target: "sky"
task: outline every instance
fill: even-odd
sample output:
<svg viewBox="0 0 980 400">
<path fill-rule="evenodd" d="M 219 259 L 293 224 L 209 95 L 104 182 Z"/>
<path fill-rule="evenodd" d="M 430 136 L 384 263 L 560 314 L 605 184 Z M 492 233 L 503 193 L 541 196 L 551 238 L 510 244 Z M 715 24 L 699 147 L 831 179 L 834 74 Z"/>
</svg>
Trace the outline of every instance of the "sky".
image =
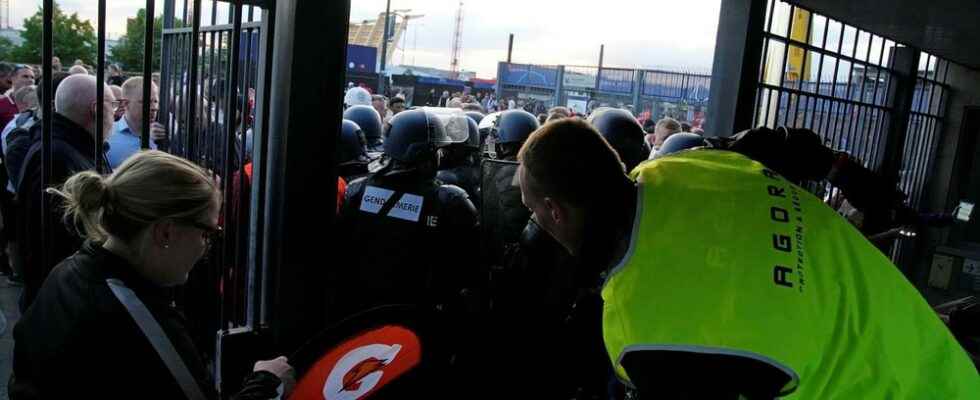
<svg viewBox="0 0 980 400">
<path fill-rule="evenodd" d="M 600 45 L 605 44 L 604 66 L 663 68 L 710 73 L 721 0 L 655 0 L 551 1 L 507 0 L 464 1 L 461 66 L 465 70 L 476 71 L 479 78 L 495 76 L 497 62 L 506 59 L 508 34 L 515 34 L 513 62 L 525 63 L 579 65 L 597 65 Z M 410 9 L 412 14 L 423 14 L 422 18 L 411 22 L 393 57 L 392 63 L 428 66 L 448 69 L 455 16 L 459 5 L 459 0 L 392 0 L 392 10 Z M 125 21 L 146 4 L 141 0 L 110 0 L 107 12 L 107 29 L 110 38 L 116 38 L 125 33 Z M 352 0 L 351 22 L 374 18 L 385 9 L 385 0 Z M 10 24 L 19 29 L 23 20 L 37 11 L 42 0 L 11 0 Z M 92 0 L 59 0 L 62 9 L 68 13 L 78 12 L 80 18 L 95 21 L 98 1 Z M 161 16 L 164 0 L 156 0 L 156 14 Z M 210 16 L 210 1 L 204 1 L 203 15 Z M 228 14 L 219 5 L 219 20 Z"/>
</svg>

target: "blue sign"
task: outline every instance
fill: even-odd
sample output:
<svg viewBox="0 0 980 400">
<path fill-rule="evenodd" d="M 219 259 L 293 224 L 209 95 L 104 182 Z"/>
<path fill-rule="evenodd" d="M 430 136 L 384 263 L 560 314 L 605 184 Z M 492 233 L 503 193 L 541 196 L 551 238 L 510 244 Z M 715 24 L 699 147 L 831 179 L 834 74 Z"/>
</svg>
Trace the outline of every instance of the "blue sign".
<svg viewBox="0 0 980 400">
<path fill-rule="evenodd" d="M 465 86 L 465 82 L 458 80 L 449 79 L 436 77 L 428 77 L 420 76 L 416 78 L 418 83 L 433 85 L 446 86 L 452 86 L 461 87 Z"/>
<path fill-rule="evenodd" d="M 377 62 L 378 52 L 377 48 L 357 45 L 348 45 L 347 48 L 346 58 L 347 70 L 350 71 L 372 73 L 377 72 Z"/>
<path fill-rule="evenodd" d="M 632 93 L 634 76 L 634 70 L 606 69 L 600 70 L 599 89 L 600 91 L 631 94 Z"/>
<path fill-rule="evenodd" d="M 498 82 L 506 85 L 529 86 L 533 86 L 545 88 L 554 88 L 557 86 L 558 72 L 557 68 L 540 66 L 516 64 L 510 64 L 502 62 L 499 67 Z"/>
</svg>

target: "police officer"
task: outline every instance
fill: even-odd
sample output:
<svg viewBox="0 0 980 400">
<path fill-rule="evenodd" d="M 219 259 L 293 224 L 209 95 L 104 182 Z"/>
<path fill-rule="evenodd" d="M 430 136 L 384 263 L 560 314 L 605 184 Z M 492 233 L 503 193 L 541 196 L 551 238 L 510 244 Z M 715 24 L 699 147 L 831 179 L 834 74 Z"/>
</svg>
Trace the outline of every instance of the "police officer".
<svg viewBox="0 0 980 400">
<path fill-rule="evenodd" d="M 615 150 L 626 167 L 626 171 L 631 171 L 638 165 L 646 159 L 650 152 L 644 140 L 645 134 L 642 127 L 629 111 L 612 108 L 601 108 L 590 116 L 589 121 Z"/>
<path fill-rule="evenodd" d="M 530 216 L 529 210 L 521 203 L 520 190 L 516 180 L 516 165 L 500 168 L 496 170 L 493 178 L 496 202 L 500 215 L 499 231 L 494 236 L 503 243 L 516 243 Z M 518 151 L 530 134 L 539 128 L 538 120 L 531 114 L 522 110 L 508 110 L 501 113 L 496 122 L 494 135 L 496 159 L 510 161 L 516 161 Z"/>
<path fill-rule="evenodd" d="M 548 124 L 529 139 L 520 152 L 520 182 L 525 204 L 531 209 L 537 222 L 571 253 L 581 258 L 602 298 L 602 341 L 618 376 L 632 384 L 641 395 L 673 398 L 773 398 L 792 394 L 801 398 L 980 398 L 980 381 L 967 355 L 917 291 L 894 266 L 832 210 L 775 171 L 777 165 L 801 178 L 822 174 L 839 183 L 843 174 L 855 184 L 882 187 L 839 155 L 810 141 L 810 133 L 791 130 L 760 130 L 727 141 L 727 151 L 691 150 L 643 164 L 627 177 L 617 159 L 590 126 L 570 119 Z M 890 191 L 864 198 L 882 205 L 891 205 Z M 792 159 L 814 163 L 794 168 L 779 163 Z M 750 154 L 769 159 L 767 164 L 748 158 Z M 773 157 L 779 145 L 785 155 Z"/>
<path fill-rule="evenodd" d="M 494 130 L 497 120 L 502 112 L 493 112 L 481 118 L 478 124 L 480 135 L 480 146 L 484 158 L 493 158 L 495 151 L 495 147 L 490 133 Z"/>
<path fill-rule="evenodd" d="M 468 136 L 465 142 L 451 144 L 441 149 L 441 156 L 440 169 L 437 174 L 437 179 L 444 183 L 458 186 L 466 191 L 476 207 L 480 208 L 480 192 L 481 184 L 480 161 L 480 138 L 476 121 L 466 115 L 466 120 L 468 128 Z"/>
<path fill-rule="evenodd" d="M 348 251 L 343 267 L 332 270 L 340 284 L 333 293 L 335 315 L 339 317 L 382 304 L 417 304 L 425 307 L 450 308 L 458 304 L 460 291 L 477 271 L 472 270 L 468 261 L 476 251 L 477 211 L 464 190 L 456 186 L 442 184 L 435 178 L 439 163 L 439 148 L 465 138 L 467 131 L 450 138 L 440 119 L 433 113 L 419 109 L 399 113 L 391 121 L 384 146 L 383 168 L 348 185 L 340 217 Z"/>
<path fill-rule="evenodd" d="M 343 178 L 347 182 L 351 182 L 356 179 L 364 176 L 368 174 L 368 165 L 370 160 L 367 154 L 367 150 L 366 139 L 363 132 L 355 122 L 345 119 L 342 122 L 341 131 L 338 146 L 337 158 L 338 166 L 338 175 Z"/>
<path fill-rule="evenodd" d="M 382 136 L 383 130 L 382 121 L 377 111 L 369 105 L 355 105 L 344 111 L 343 118 L 352 121 L 358 125 L 366 138 L 368 152 L 379 153 L 383 151 L 382 145 L 383 141 Z"/>
</svg>

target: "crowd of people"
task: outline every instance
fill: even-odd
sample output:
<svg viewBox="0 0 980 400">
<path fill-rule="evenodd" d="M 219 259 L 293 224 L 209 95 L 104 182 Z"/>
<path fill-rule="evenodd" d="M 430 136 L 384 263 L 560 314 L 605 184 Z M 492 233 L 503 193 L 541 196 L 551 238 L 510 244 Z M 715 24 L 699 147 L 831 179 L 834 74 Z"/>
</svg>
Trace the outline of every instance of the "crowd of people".
<svg viewBox="0 0 980 400">
<path fill-rule="evenodd" d="M 391 304 L 411 304 L 430 317 L 424 371 L 404 379 L 429 379 L 428 397 L 607 399 L 634 398 L 775 398 L 794 394 L 802 398 L 977 398 L 980 384 L 970 358 L 916 290 L 876 247 L 830 208 L 796 184 L 828 179 L 855 208 L 893 223 L 917 218 L 894 186 L 842 152 L 825 147 L 817 134 L 809 130 L 760 128 L 708 137 L 669 117 L 643 124 L 627 109 L 600 107 L 583 116 L 563 107 L 523 109 L 513 99 L 445 92 L 411 108 L 398 94 L 389 98 L 352 86 L 344 95 L 345 108 L 337 140 L 337 229 L 344 253 L 333 258 L 323 286 L 331 325 Z M 159 122 L 159 88 L 153 82 L 149 100 L 143 97 L 143 77 L 132 77 L 105 89 L 104 115 L 95 115 L 96 79 L 87 71 L 53 73 L 52 160 L 42 169 L 36 74 L 28 67 L 0 63 L 0 105 L 7 186 L 2 206 L 11 279 L 24 279 L 23 316 L 15 329 L 14 372 L 9 389 L 12 400 L 80 396 L 111 398 L 138 397 L 150 387 L 161 398 L 217 398 L 214 386 L 169 289 L 182 284 L 229 223 L 222 216 L 222 188 L 214 172 L 167 152 L 170 132 Z M 257 362 L 235 399 L 275 398 L 288 391 L 294 374 L 287 358 Z M 44 196 L 52 197 L 55 225 L 41 231 Z M 106 153 L 96 154 L 97 121 L 102 119 Z M 149 124 L 150 150 L 141 150 L 142 129 Z M 54 236 L 54 247 L 41 248 L 45 235 Z M 94 172 L 100 158 L 110 173 Z M 341 388 L 356 392 L 359 381 Z"/>
</svg>

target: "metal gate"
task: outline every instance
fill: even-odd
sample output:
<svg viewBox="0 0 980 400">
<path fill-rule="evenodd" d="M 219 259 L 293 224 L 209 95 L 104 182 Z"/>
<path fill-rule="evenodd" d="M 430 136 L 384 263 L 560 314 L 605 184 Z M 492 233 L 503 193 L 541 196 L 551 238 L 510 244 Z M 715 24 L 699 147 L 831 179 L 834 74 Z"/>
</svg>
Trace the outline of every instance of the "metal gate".
<svg viewBox="0 0 980 400">
<path fill-rule="evenodd" d="M 897 177 L 897 184 L 908 196 L 908 205 L 917 208 L 930 171 L 945 109 L 947 61 L 922 53 L 912 53 L 910 69 L 896 67 L 895 53 L 911 53 L 905 45 L 779 0 L 769 0 L 764 23 L 762 54 L 755 101 L 754 126 L 785 126 L 811 129 L 820 135 L 828 147 L 847 152 L 869 168 Z M 837 197 L 838 191 L 826 183 L 810 184 L 811 191 L 828 201 Z M 893 252 L 893 261 L 900 263 L 900 250 L 911 240 L 901 240 Z M 908 81 L 914 88 L 899 88 L 898 81 Z M 915 76 L 915 79 L 899 79 L 903 76 Z"/>
<path fill-rule="evenodd" d="M 224 197 L 222 216 L 224 236 L 220 246 L 215 246 L 206 263 L 195 270 L 186 290 L 184 301 L 196 307 L 184 307 L 206 335 L 221 330 L 253 326 L 261 312 L 252 289 L 257 288 L 258 267 L 249 258 L 250 241 L 253 233 L 250 218 L 254 162 L 253 151 L 256 134 L 263 131 L 255 126 L 255 111 L 258 77 L 265 66 L 260 61 L 262 10 L 252 6 L 224 4 L 211 0 L 209 12 L 201 13 L 201 0 L 179 4 L 174 0 L 165 0 L 162 44 L 160 121 L 173 133 L 170 152 L 195 162 L 210 170 L 221 180 Z M 227 20 L 219 20 L 219 13 L 227 14 Z M 209 17 L 210 23 L 202 23 L 202 17 Z"/>
</svg>

